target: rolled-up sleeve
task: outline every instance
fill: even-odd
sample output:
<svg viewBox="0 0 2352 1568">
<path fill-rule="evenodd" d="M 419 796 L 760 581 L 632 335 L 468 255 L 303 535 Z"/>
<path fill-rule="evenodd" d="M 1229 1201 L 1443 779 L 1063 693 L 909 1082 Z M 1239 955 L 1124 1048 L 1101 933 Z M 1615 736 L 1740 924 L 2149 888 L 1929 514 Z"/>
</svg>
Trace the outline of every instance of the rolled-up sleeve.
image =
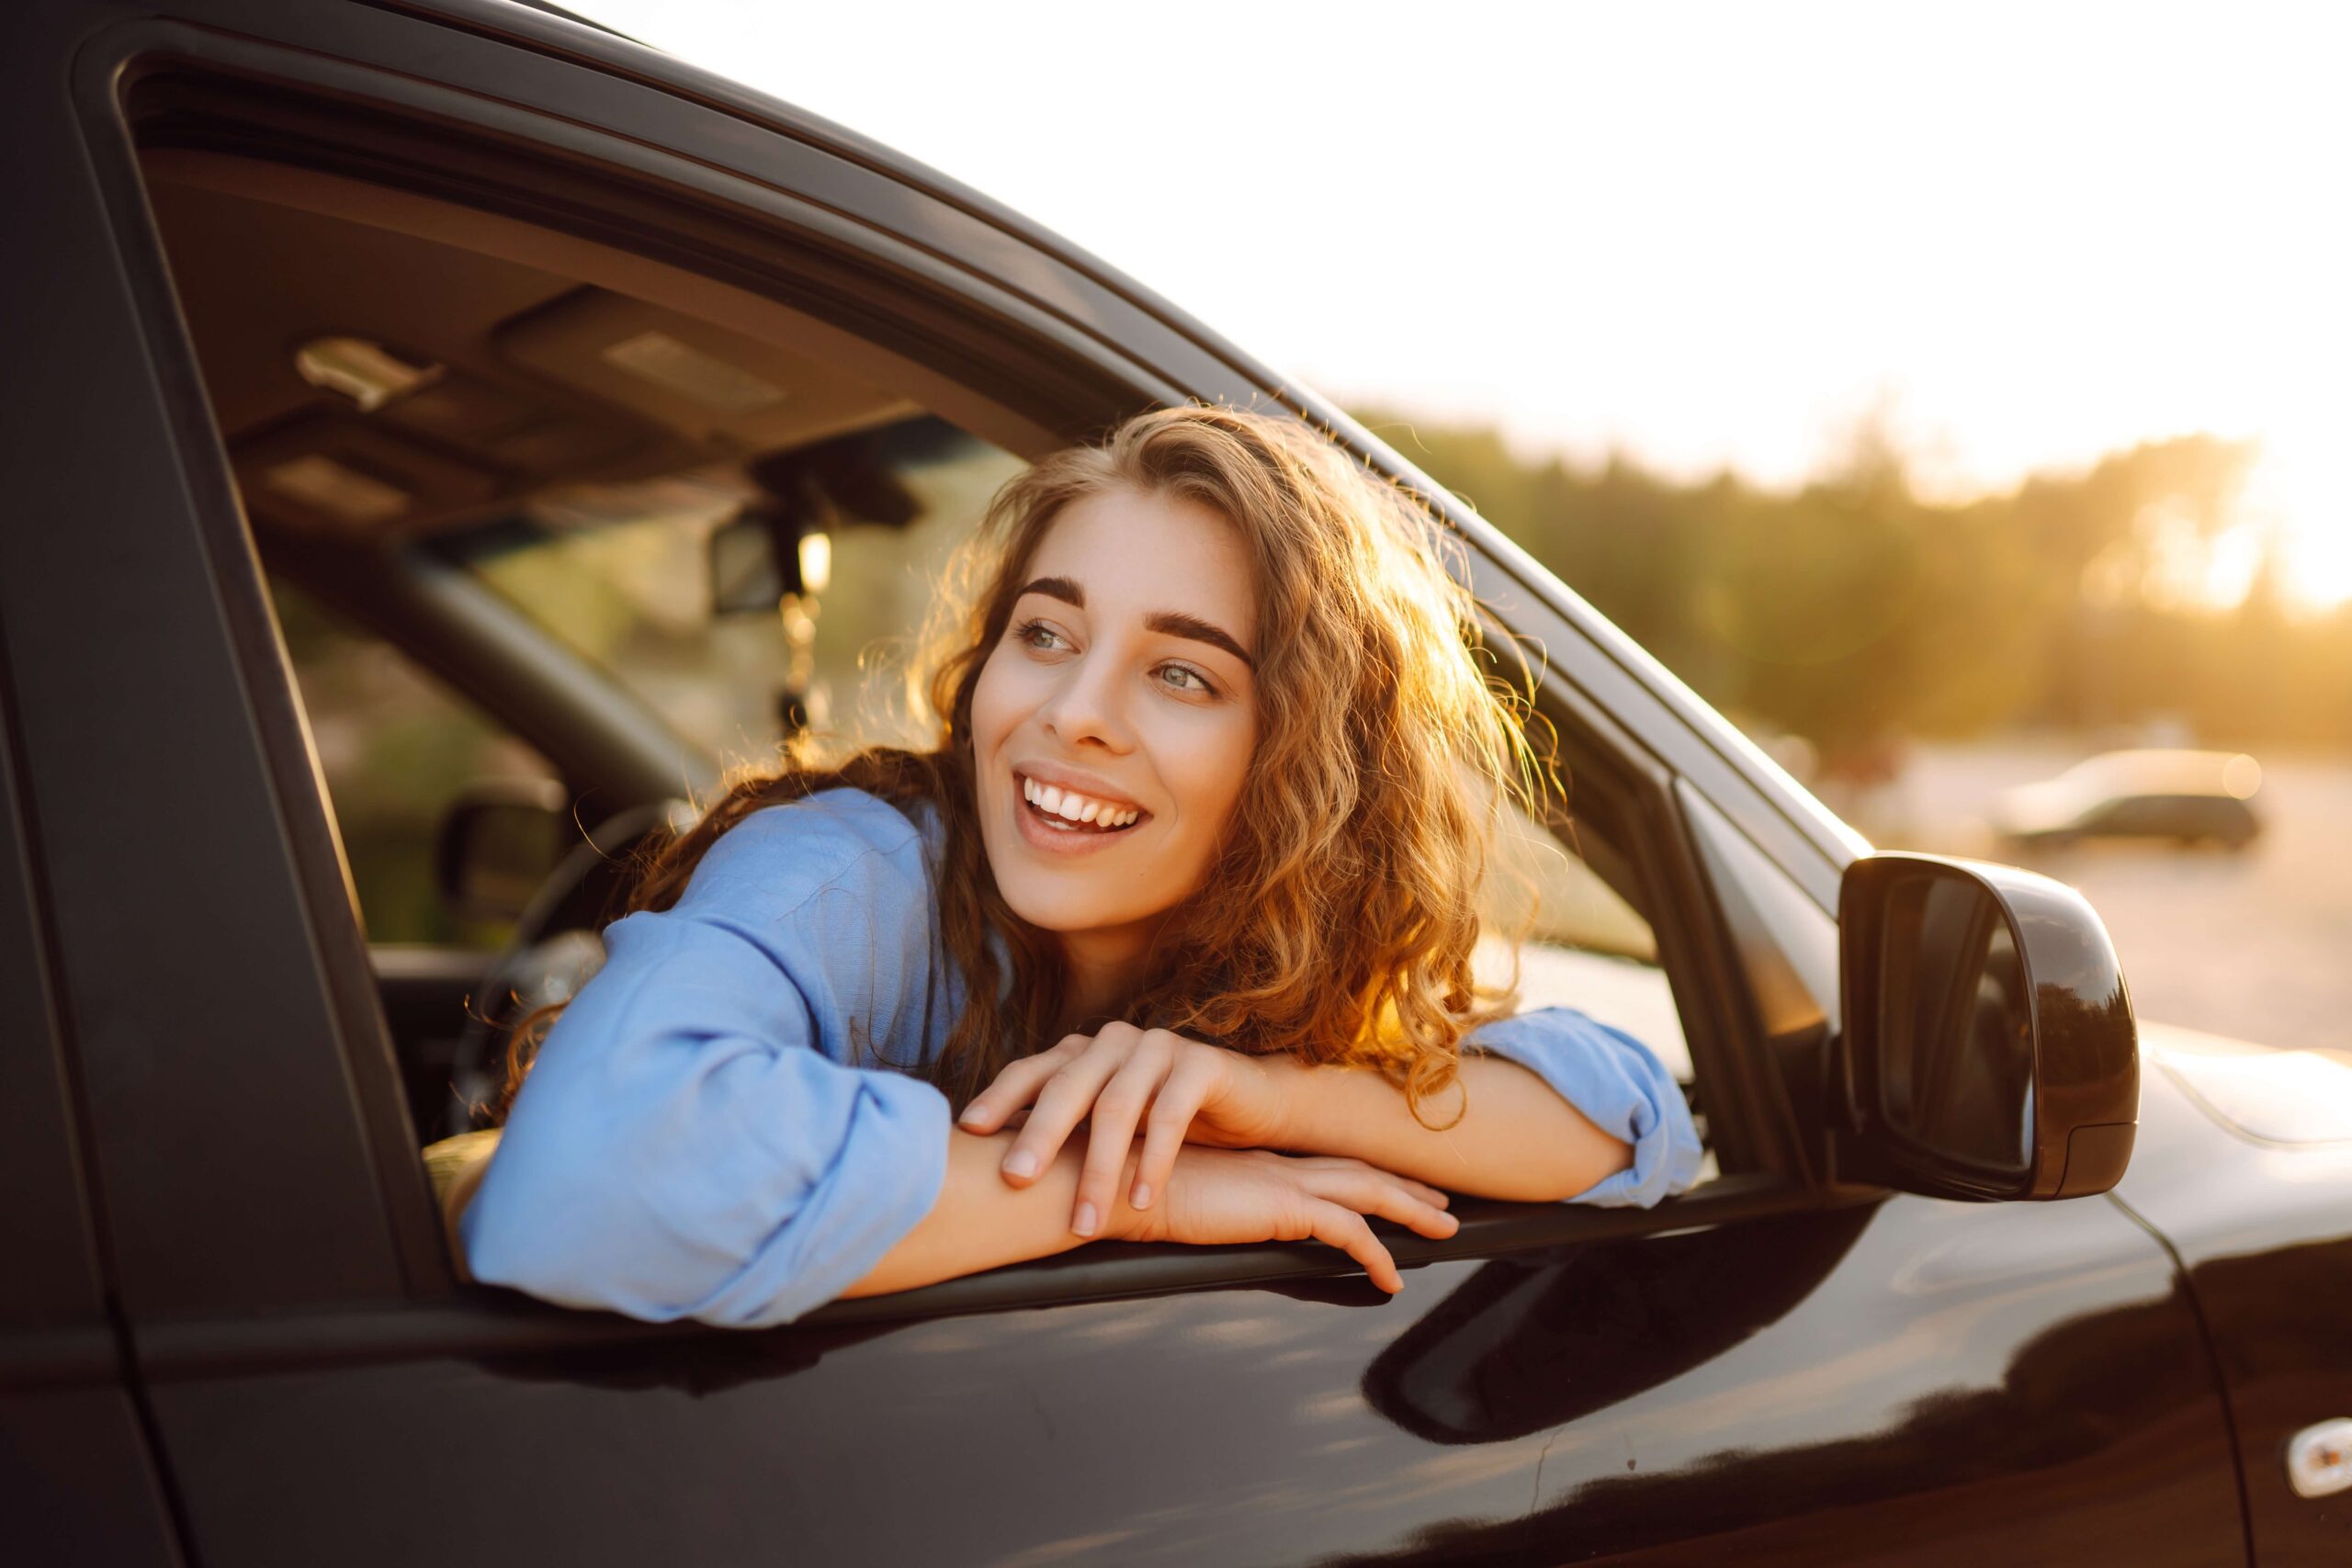
<svg viewBox="0 0 2352 1568">
<path fill-rule="evenodd" d="M 1632 1164 L 1566 1201 L 1594 1205 L 1647 1207 L 1690 1188 L 1697 1179 L 1704 1151 L 1681 1089 L 1656 1054 L 1631 1034 L 1571 1008 L 1553 1006 L 1484 1024 L 1464 1041 L 1464 1051 L 1481 1051 L 1516 1063 L 1531 1070 L 1600 1129 L 1632 1145 Z"/>
<path fill-rule="evenodd" d="M 934 1205 L 944 1181 L 951 1121 L 944 1094 L 905 1072 L 838 1061 L 840 1038 L 900 1013 L 925 976 L 909 975 L 897 927 L 922 918 L 899 876 L 812 873 L 808 859 L 842 861 L 840 846 L 785 833 L 755 818 L 720 836 L 673 909 L 634 913 L 606 928 L 607 961 L 557 1019 L 513 1108 L 501 1144 L 458 1229 L 472 1275 L 563 1304 L 610 1309 L 640 1318 L 759 1326 L 786 1322 L 833 1298 L 869 1271 Z"/>
</svg>

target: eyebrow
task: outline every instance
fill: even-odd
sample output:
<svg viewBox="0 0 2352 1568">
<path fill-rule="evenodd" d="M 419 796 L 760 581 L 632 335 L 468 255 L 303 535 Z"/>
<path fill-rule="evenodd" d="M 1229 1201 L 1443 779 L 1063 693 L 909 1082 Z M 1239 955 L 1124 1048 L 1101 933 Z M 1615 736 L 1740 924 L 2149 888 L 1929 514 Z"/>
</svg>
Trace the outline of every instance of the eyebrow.
<svg viewBox="0 0 2352 1568">
<path fill-rule="evenodd" d="M 1146 627 L 1152 631 L 1209 645 L 1226 651 L 1254 671 L 1254 660 L 1234 637 L 1216 625 L 1193 615 L 1173 611 L 1154 611 L 1143 617 Z M 1086 599 L 1081 586 L 1069 578 L 1055 576 L 1035 578 L 1020 589 L 1020 594 L 1039 593 L 1083 610 Z"/>
</svg>

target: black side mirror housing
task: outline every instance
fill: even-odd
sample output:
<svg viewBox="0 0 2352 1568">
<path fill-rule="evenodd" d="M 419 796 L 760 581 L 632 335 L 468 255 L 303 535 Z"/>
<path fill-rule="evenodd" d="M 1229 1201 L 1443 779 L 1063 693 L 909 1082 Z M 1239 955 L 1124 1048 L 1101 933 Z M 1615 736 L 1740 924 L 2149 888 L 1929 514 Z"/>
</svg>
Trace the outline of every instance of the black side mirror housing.
<svg viewBox="0 0 2352 1568">
<path fill-rule="evenodd" d="M 1842 1033 L 1832 1050 L 1826 1107 L 1833 1167 L 1839 1179 L 1881 1184 L 1930 1196 L 1989 1201 L 2067 1199 L 2107 1191 L 2123 1176 L 2136 1134 L 2139 1076 L 2136 1027 L 2120 964 L 2103 923 L 2080 893 L 2047 876 L 2013 867 L 1942 856 L 1888 852 L 1864 857 L 1847 867 L 1840 887 Z"/>
</svg>

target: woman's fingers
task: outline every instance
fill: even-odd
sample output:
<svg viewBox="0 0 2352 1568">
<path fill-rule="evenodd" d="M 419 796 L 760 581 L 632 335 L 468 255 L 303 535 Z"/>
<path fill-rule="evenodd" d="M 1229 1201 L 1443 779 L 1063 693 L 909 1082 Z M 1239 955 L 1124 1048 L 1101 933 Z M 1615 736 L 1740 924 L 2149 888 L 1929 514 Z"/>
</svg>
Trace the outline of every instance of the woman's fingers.
<svg viewBox="0 0 2352 1568">
<path fill-rule="evenodd" d="M 1101 1035 L 1093 1043 L 1053 1069 L 1033 1095 L 1030 1115 L 1002 1163 L 1003 1175 L 1017 1185 L 1025 1185 L 1036 1179 L 1048 1166 L 1079 1122 L 1088 1116 L 1102 1089 L 1123 1062 L 1125 1054 Z"/>
<path fill-rule="evenodd" d="M 1327 1170 L 1303 1174 L 1302 1185 L 1315 1197 L 1344 1204 L 1362 1214 L 1376 1214 L 1433 1239 L 1448 1239 L 1459 1229 L 1459 1221 L 1411 1190 L 1422 1185 L 1366 1166 L 1354 1170 Z"/>
<path fill-rule="evenodd" d="M 1137 1043 L 1092 1101 L 1089 1145 L 1072 1218 L 1072 1229 L 1078 1235 L 1090 1237 L 1097 1234 L 1116 1201 L 1117 1184 L 1147 1106 L 1152 1102 L 1171 1066 L 1172 1052 L 1148 1034 Z"/>
<path fill-rule="evenodd" d="M 1417 1199 L 1433 1208 L 1442 1212 L 1450 1205 L 1450 1195 L 1439 1189 L 1408 1178 L 1393 1176 L 1393 1179 Z"/>
<path fill-rule="evenodd" d="M 1359 1262 L 1374 1283 L 1391 1295 L 1402 1291 L 1403 1281 L 1391 1255 L 1374 1234 L 1361 1214 L 1343 1205 L 1310 1196 L 1307 1212 L 1312 1238 L 1339 1248 Z"/>
<path fill-rule="evenodd" d="M 1072 1035 L 1045 1051 L 1009 1063 L 988 1087 L 973 1098 L 958 1118 L 959 1124 L 972 1132 L 986 1133 L 1001 1129 L 1013 1113 L 1029 1106 L 1039 1089 L 1062 1065 L 1077 1057 L 1091 1043 L 1091 1036 Z"/>
<path fill-rule="evenodd" d="M 1214 1059 L 1195 1053 L 1178 1061 L 1159 1089 L 1146 1124 L 1146 1133 L 1135 1185 L 1128 1198 L 1132 1208 L 1146 1210 L 1158 1195 L 1165 1191 L 1174 1164 L 1184 1145 L 1188 1130 L 1215 1083 L 1217 1066 Z"/>
<path fill-rule="evenodd" d="M 1389 1180 L 1399 1184 L 1417 1198 L 1435 1208 L 1445 1209 L 1450 1203 L 1450 1195 L 1442 1190 L 1396 1173 L 1386 1171 L 1349 1156 L 1295 1156 L 1301 1167 L 1333 1172 L 1375 1172 Z"/>
</svg>

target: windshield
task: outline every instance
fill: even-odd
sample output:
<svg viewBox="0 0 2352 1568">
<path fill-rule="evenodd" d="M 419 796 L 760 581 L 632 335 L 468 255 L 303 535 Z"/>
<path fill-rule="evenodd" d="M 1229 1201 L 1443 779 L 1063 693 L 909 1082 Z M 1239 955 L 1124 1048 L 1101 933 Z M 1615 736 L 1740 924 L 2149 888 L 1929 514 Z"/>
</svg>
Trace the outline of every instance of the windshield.
<svg viewBox="0 0 2352 1568">
<path fill-rule="evenodd" d="M 488 525 L 435 537 L 427 547 L 473 575 L 560 641 L 628 688 L 680 734 L 725 765 L 769 758 L 796 729 L 856 743 L 922 738 L 897 698 L 903 660 L 933 600 L 949 551 L 973 528 L 997 488 L 1023 466 L 1019 458 L 929 421 L 922 440 L 863 441 L 864 468 L 850 474 L 832 462 L 831 489 L 794 487 L 798 547 L 787 570 L 797 580 L 745 607 L 740 590 L 714 593 L 713 536 L 741 518 L 775 506 L 774 492 L 730 466 L 625 484 L 569 487 L 537 498 L 520 513 Z"/>
</svg>

